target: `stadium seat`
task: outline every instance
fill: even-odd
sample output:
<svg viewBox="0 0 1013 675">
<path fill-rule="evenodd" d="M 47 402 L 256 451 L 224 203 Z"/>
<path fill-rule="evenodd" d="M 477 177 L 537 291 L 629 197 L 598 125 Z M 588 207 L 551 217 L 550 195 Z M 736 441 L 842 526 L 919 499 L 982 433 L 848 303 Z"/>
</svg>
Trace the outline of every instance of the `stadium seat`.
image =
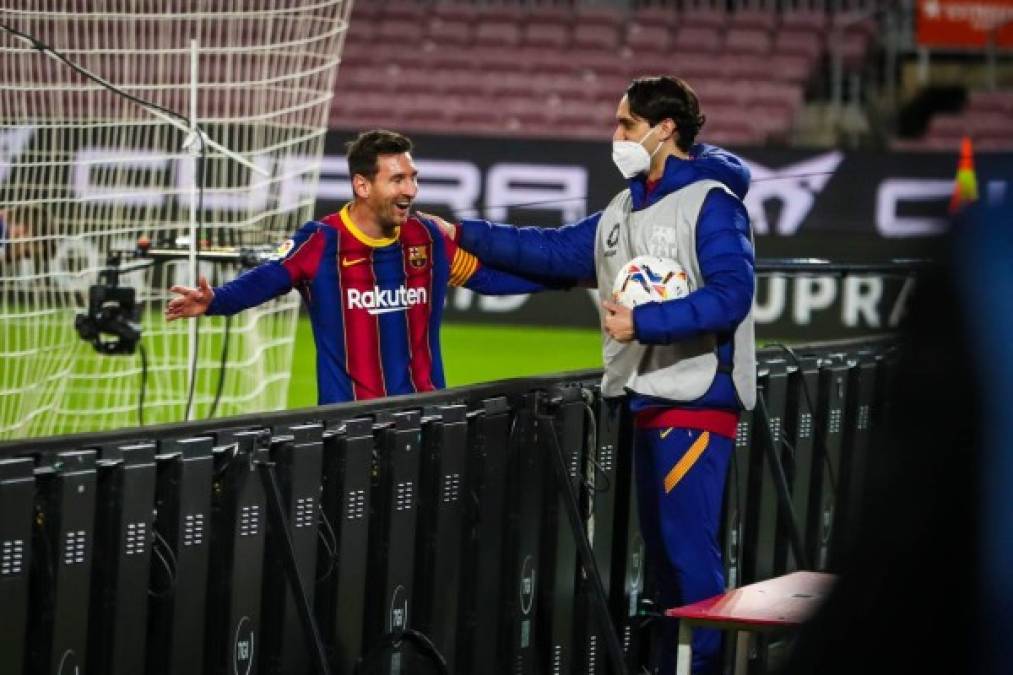
<svg viewBox="0 0 1013 675">
<path fill-rule="evenodd" d="M 827 26 L 828 20 L 826 11 L 818 10 L 787 10 L 781 13 L 780 20 L 780 26 L 781 30 L 797 30 L 806 31 L 818 34 L 823 34 Z"/>
<path fill-rule="evenodd" d="M 471 59 L 474 66 L 485 73 L 492 75 L 504 72 L 524 72 L 532 69 L 534 60 L 529 57 L 528 49 L 506 49 L 496 46 L 475 46 L 465 54 Z"/>
<path fill-rule="evenodd" d="M 592 74 L 596 76 L 625 76 L 630 68 L 631 62 L 629 58 L 615 50 L 609 51 L 586 49 L 574 49 L 569 52 L 567 60 L 574 71 L 585 75 Z"/>
<path fill-rule="evenodd" d="M 828 35 L 828 49 L 832 58 L 839 50 L 844 67 L 849 70 L 856 70 L 864 64 L 868 49 L 869 43 L 868 37 L 861 33 L 855 32 L 847 32 L 840 34 L 831 31 Z"/>
<path fill-rule="evenodd" d="M 716 30 L 720 30 L 728 25 L 728 13 L 722 10 L 709 8 L 691 8 L 683 11 L 677 25 L 686 26 L 690 26 L 696 28 L 710 28 Z"/>
<path fill-rule="evenodd" d="M 771 64 L 766 58 L 758 58 L 754 55 L 729 53 L 717 57 L 716 62 L 720 68 L 722 74 L 725 78 L 734 79 L 746 79 L 767 80 L 772 79 Z"/>
<path fill-rule="evenodd" d="M 613 7 L 601 5 L 580 5 L 576 11 L 576 21 L 578 25 L 597 25 L 610 27 L 616 29 L 622 26 L 626 18 L 624 12 L 617 7 Z"/>
<path fill-rule="evenodd" d="M 627 25 L 625 36 L 625 45 L 635 53 L 646 52 L 664 52 L 669 49 L 670 39 L 670 31 L 668 26 L 634 22 Z"/>
<path fill-rule="evenodd" d="M 429 12 L 432 16 L 451 21 L 462 21 L 471 24 L 490 18 L 485 6 L 480 6 L 475 3 L 469 2 L 460 2 L 445 1 L 438 2 L 430 6 Z M 356 3 L 356 7 L 365 3 Z"/>
<path fill-rule="evenodd" d="M 474 60 L 468 50 L 457 46 L 449 46 L 430 40 L 423 45 L 422 49 L 416 52 L 416 61 L 427 66 L 434 71 L 441 69 L 464 69 L 474 67 Z"/>
<path fill-rule="evenodd" d="M 782 55 L 799 55 L 814 61 L 823 53 L 824 45 L 821 35 L 812 31 L 791 29 L 793 30 L 781 30 L 777 32 L 774 42 L 774 53 Z"/>
<path fill-rule="evenodd" d="M 748 28 L 732 28 L 725 34 L 724 47 L 725 53 L 742 54 L 747 54 L 755 56 L 763 56 L 769 53 L 771 48 L 771 40 L 769 34 L 763 30 Z"/>
<path fill-rule="evenodd" d="M 426 35 L 438 45 L 453 45 L 457 46 L 470 44 L 472 40 L 472 29 L 470 24 L 464 21 L 437 17 L 432 17 L 427 26 Z"/>
<path fill-rule="evenodd" d="M 587 97 L 591 100 L 605 103 L 611 106 L 613 114 L 621 97 L 630 83 L 630 78 L 623 75 L 616 75 L 612 76 L 598 76 L 584 81 L 587 89 Z"/>
<path fill-rule="evenodd" d="M 674 6 L 647 6 L 645 7 L 639 7 L 634 10 L 632 17 L 632 22 L 640 25 L 649 26 L 657 26 L 667 28 L 675 27 L 679 19 L 679 15 Z"/>
<path fill-rule="evenodd" d="M 377 25 L 375 33 L 375 38 L 379 40 L 384 40 L 406 42 L 418 41 L 423 35 L 423 28 L 420 24 L 409 20 L 395 19 L 384 19 Z"/>
<path fill-rule="evenodd" d="M 569 29 L 565 25 L 558 23 L 544 23 L 528 23 L 523 32 L 523 41 L 525 45 L 537 47 L 549 47 L 557 49 L 564 49 L 569 45 L 570 37 Z"/>
<path fill-rule="evenodd" d="M 696 86 L 699 81 L 721 77 L 722 73 L 720 61 L 711 55 L 688 53 L 680 53 L 666 57 L 670 72 L 689 81 L 692 86 Z M 662 70 L 658 72 L 666 72 Z"/>
<path fill-rule="evenodd" d="M 714 110 L 723 108 L 741 106 L 744 94 L 736 90 L 734 81 L 717 79 L 700 80 L 694 87 L 699 99 L 702 111 L 710 118 Z"/>
<path fill-rule="evenodd" d="M 764 31 L 768 33 L 774 29 L 777 21 L 777 14 L 771 9 L 761 9 L 757 8 L 753 9 L 745 8 L 747 9 L 739 9 L 731 13 L 728 24 L 729 28 L 734 29 L 752 29 Z"/>
<path fill-rule="evenodd" d="M 518 23 L 506 21 L 482 21 L 475 27 L 474 39 L 476 43 L 489 46 L 495 45 L 507 47 L 517 46 L 521 40 L 521 28 Z"/>
<path fill-rule="evenodd" d="M 573 47 L 617 51 L 620 44 L 619 32 L 614 26 L 608 25 L 579 23 L 574 27 L 572 35 L 572 43 Z"/>
<path fill-rule="evenodd" d="M 968 95 L 967 111 L 995 112 L 1013 115 L 1013 91 L 971 91 Z"/>
<path fill-rule="evenodd" d="M 688 24 L 677 29 L 672 45 L 673 49 L 679 52 L 698 52 L 705 53 L 718 52 L 722 44 L 719 30 L 715 28 Z"/>
<path fill-rule="evenodd" d="M 776 53 L 769 58 L 771 77 L 776 80 L 800 84 L 807 82 L 814 71 L 814 63 L 804 56 L 791 54 L 782 54 Z"/>
<path fill-rule="evenodd" d="M 428 15 L 430 9 L 420 3 L 409 0 L 396 0 L 380 3 L 376 3 L 382 10 L 382 16 L 387 19 L 401 20 L 421 24 Z M 355 3 L 358 5 L 367 3 Z"/>
</svg>

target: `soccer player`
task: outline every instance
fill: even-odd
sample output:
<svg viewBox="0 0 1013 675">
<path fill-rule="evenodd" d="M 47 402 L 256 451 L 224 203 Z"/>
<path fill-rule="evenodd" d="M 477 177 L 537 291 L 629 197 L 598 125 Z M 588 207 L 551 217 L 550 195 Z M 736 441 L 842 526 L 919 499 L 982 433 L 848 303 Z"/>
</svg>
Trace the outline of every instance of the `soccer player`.
<svg viewBox="0 0 1013 675">
<path fill-rule="evenodd" d="M 418 172 L 411 157 L 412 143 L 408 138 L 390 131 L 376 130 L 362 133 L 348 145 L 348 159 L 354 199 L 339 212 L 305 224 L 278 249 L 278 257 L 213 290 L 202 276 L 197 289 L 174 285 L 170 290 L 179 295 L 166 305 L 166 320 L 205 315 L 230 315 L 259 304 L 296 288 L 309 309 L 317 351 L 318 400 L 323 404 L 429 391 L 445 386 L 439 334 L 447 286 L 463 286 L 483 294 L 520 294 L 542 289 L 539 284 L 487 268 L 443 235 L 438 225 L 409 213 L 418 191 Z"/>
<path fill-rule="evenodd" d="M 740 410 L 751 409 L 756 399 L 754 330 L 751 310 L 755 283 L 752 237 L 747 213 L 741 201 L 748 187 L 749 171 L 735 156 L 711 146 L 693 144 L 704 121 L 695 92 L 683 81 L 672 76 L 634 79 L 618 104 L 612 152 L 614 162 L 629 184 L 603 211 L 561 228 L 520 228 L 467 219 L 458 226 L 440 223 L 462 246 L 487 264 L 522 275 L 550 275 L 562 282 L 597 285 L 603 311 L 604 394 L 613 397 L 626 395 L 635 420 L 634 450 L 641 525 L 662 603 L 666 608 L 701 600 L 724 592 L 723 566 L 717 536 L 726 471 L 733 446 Z M 643 304 L 631 310 L 612 301 L 613 281 L 626 262 L 637 256 L 647 254 L 675 260 L 686 270 L 694 290 L 681 299 Z M 721 636 L 715 631 L 697 630 L 693 640 L 694 672 L 712 672 L 717 664 Z M 673 673 L 676 636 L 670 622 L 661 641 L 660 672 Z"/>
</svg>

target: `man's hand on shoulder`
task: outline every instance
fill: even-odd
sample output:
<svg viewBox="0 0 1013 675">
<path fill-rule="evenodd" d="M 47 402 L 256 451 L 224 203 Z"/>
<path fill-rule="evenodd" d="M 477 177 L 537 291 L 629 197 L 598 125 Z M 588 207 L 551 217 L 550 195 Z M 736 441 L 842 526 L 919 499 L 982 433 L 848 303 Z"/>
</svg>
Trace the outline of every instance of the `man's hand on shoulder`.
<svg viewBox="0 0 1013 675">
<path fill-rule="evenodd" d="M 170 322 L 177 319 L 193 317 L 203 315 L 207 310 L 215 295 L 205 276 L 200 275 L 197 288 L 178 286 L 170 287 L 170 291 L 179 295 L 166 304 L 165 319 Z"/>
<path fill-rule="evenodd" d="M 635 334 L 632 312 L 630 308 L 605 300 L 601 303 L 606 311 L 603 322 L 603 330 L 615 340 L 624 343 L 634 340 Z"/>
<path fill-rule="evenodd" d="M 438 226 L 443 234 L 453 242 L 457 236 L 457 227 L 453 224 L 441 217 L 424 212 L 416 211 L 417 215 L 434 223 Z"/>
</svg>

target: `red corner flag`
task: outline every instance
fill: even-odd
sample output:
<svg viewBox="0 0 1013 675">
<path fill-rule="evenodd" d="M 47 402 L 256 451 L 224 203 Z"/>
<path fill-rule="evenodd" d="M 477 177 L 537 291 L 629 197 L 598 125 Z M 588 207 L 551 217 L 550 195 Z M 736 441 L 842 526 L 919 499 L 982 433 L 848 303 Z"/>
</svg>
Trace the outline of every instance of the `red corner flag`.
<svg viewBox="0 0 1013 675">
<path fill-rule="evenodd" d="M 960 156 L 954 187 L 949 206 L 949 214 L 955 214 L 964 206 L 978 199 L 977 181 L 973 162 L 971 137 L 965 136 L 962 141 Z"/>
</svg>

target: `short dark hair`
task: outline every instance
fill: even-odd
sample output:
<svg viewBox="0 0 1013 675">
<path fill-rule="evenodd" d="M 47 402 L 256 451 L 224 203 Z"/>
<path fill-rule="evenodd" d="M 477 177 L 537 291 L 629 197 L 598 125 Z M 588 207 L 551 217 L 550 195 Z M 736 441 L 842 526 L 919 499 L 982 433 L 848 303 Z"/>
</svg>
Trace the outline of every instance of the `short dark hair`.
<svg viewBox="0 0 1013 675">
<path fill-rule="evenodd" d="M 398 154 L 412 151 L 413 145 L 411 140 L 399 133 L 387 130 L 377 129 L 360 133 L 354 140 L 346 143 L 347 159 L 349 167 L 350 177 L 357 175 L 362 175 L 371 180 L 376 176 L 378 170 L 377 161 L 378 156 L 388 154 Z"/>
<path fill-rule="evenodd" d="M 647 120 L 653 126 L 670 117 L 676 124 L 678 134 L 677 146 L 686 153 L 691 148 L 699 131 L 707 118 L 700 113 L 698 97 L 688 83 L 680 78 L 672 76 L 653 76 L 634 79 L 625 91 L 631 113 Z"/>
</svg>

